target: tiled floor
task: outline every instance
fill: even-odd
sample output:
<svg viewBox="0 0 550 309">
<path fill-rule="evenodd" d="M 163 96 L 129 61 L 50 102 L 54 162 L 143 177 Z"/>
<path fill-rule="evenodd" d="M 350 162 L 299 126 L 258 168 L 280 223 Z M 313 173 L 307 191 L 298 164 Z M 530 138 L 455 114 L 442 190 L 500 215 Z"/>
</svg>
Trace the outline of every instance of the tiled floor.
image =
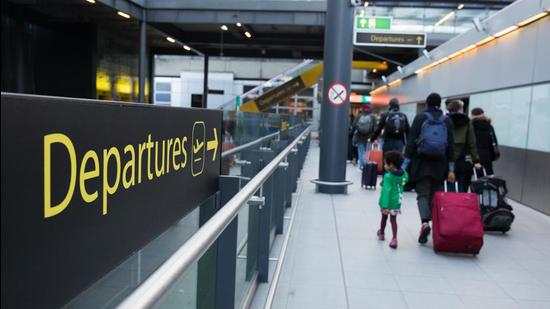
<svg viewBox="0 0 550 309">
<path fill-rule="evenodd" d="M 334 195 L 316 194 L 310 180 L 317 178 L 319 151 L 317 144 L 313 142 L 301 176 L 301 192 L 298 198 L 296 217 L 280 279 L 278 283 L 273 308 L 425 308 L 550 308 L 550 217 L 514 203 L 516 218 L 513 228 L 507 235 L 489 234 L 485 236 L 485 245 L 478 257 L 434 254 L 430 241 L 424 247 L 417 243 L 419 222 L 414 193 L 406 193 L 403 200 L 402 215 L 398 217 L 399 231 L 399 247 L 396 251 L 389 248 L 387 242 L 379 242 L 375 236 L 379 221 L 379 212 L 377 204 L 379 190 L 372 191 L 359 188 L 359 169 L 348 164 L 347 179 L 356 182 L 349 189 L 349 195 Z M 254 301 L 255 307 L 264 307 L 260 302 Z M 391 232 L 388 223 L 387 234 Z"/>
</svg>

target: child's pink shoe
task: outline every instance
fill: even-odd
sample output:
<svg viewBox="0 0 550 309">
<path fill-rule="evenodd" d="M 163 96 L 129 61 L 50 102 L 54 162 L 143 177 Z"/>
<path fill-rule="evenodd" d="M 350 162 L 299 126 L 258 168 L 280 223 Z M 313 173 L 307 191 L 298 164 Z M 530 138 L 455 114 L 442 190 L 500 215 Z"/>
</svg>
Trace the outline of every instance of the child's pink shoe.
<svg viewBox="0 0 550 309">
<path fill-rule="evenodd" d="M 392 240 L 389 245 L 390 248 L 395 249 L 397 248 L 397 239 L 395 238 L 393 239 Z"/>
<path fill-rule="evenodd" d="M 385 240 L 384 234 L 379 230 L 378 229 L 377 234 L 378 240 L 383 241 Z"/>
</svg>

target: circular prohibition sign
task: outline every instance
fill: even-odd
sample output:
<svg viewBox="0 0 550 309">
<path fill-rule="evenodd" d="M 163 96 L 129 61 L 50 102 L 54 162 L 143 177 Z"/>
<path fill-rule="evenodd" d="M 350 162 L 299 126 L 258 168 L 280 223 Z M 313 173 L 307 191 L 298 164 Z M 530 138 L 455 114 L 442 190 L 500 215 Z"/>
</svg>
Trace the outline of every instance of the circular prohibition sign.
<svg viewBox="0 0 550 309">
<path fill-rule="evenodd" d="M 335 105 L 342 105 L 346 100 L 348 96 L 348 91 L 346 87 L 343 83 L 335 82 L 337 83 L 332 83 L 329 87 L 328 92 L 328 96 L 329 102 Z"/>
</svg>

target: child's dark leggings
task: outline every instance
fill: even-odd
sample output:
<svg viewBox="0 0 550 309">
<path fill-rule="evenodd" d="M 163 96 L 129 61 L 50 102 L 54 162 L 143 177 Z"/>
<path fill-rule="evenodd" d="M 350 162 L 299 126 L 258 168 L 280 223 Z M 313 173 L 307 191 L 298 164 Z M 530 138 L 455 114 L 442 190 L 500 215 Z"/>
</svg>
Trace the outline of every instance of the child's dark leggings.
<svg viewBox="0 0 550 309">
<path fill-rule="evenodd" d="M 381 233 L 383 234 L 385 229 L 386 223 L 388 216 L 390 216 L 390 222 L 391 222 L 393 238 L 397 238 L 397 224 L 396 217 L 397 216 L 393 215 L 382 214 L 380 229 Z"/>
</svg>

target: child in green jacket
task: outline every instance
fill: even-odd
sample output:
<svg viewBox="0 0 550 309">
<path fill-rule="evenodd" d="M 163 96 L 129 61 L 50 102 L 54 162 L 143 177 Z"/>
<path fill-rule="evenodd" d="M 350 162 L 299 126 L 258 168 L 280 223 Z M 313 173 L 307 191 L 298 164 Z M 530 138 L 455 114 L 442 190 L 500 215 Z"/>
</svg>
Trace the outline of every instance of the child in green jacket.
<svg viewBox="0 0 550 309">
<path fill-rule="evenodd" d="M 379 201 L 379 205 L 381 210 L 381 223 L 380 228 L 377 232 L 378 239 L 382 241 L 385 240 L 384 233 L 386 223 L 389 215 L 392 228 L 393 237 L 389 246 L 395 250 L 397 247 L 397 224 L 396 217 L 400 212 L 403 189 L 408 180 L 408 174 L 400 168 L 404 160 L 403 156 L 400 152 L 394 151 L 389 151 L 384 154 L 384 167 L 387 171 L 383 178 L 383 184 Z"/>
</svg>

